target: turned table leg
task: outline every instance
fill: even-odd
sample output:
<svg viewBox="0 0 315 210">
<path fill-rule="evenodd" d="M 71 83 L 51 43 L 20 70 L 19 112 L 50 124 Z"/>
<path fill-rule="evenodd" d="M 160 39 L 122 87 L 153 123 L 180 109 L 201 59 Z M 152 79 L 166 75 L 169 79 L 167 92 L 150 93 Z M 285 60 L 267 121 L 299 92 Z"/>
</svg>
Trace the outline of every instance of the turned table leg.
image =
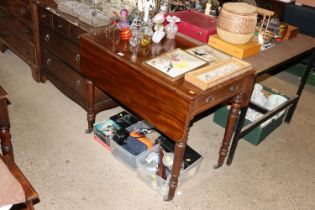
<svg viewBox="0 0 315 210">
<path fill-rule="evenodd" d="M 87 127 L 86 133 L 91 133 L 93 129 L 93 126 L 95 122 L 94 102 L 95 88 L 95 84 L 91 80 L 87 80 L 87 113 L 88 129 Z"/>
<path fill-rule="evenodd" d="M 187 136 L 183 142 L 177 142 L 175 145 L 174 156 L 173 169 L 169 185 L 170 188 L 169 189 L 168 197 L 164 198 L 167 201 L 169 201 L 173 199 L 177 186 L 183 159 L 186 146 Z"/>
<path fill-rule="evenodd" d="M 216 169 L 222 166 L 228 153 L 228 150 L 231 138 L 233 134 L 234 128 L 236 124 L 239 114 L 239 112 L 241 108 L 242 99 L 242 95 L 240 94 L 238 95 L 236 95 L 232 100 L 232 102 L 228 118 L 224 136 L 222 143 L 222 145 L 219 152 L 219 157 L 217 165 L 214 166 L 215 170 Z"/>
<path fill-rule="evenodd" d="M 0 133 L 1 145 L 2 153 L 3 155 L 7 155 L 12 159 L 10 160 L 14 161 L 13 149 L 11 140 L 11 136 L 9 127 L 5 128 L 3 127 L 1 128 L 0 129 Z"/>
<path fill-rule="evenodd" d="M 7 102 L 6 98 L 1 98 L 0 101 L 0 141 L 2 152 L 3 155 L 7 155 L 12 159 L 10 160 L 14 161 L 13 149 L 11 140 L 10 127 L 9 117 L 7 107 Z"/>
</svg>

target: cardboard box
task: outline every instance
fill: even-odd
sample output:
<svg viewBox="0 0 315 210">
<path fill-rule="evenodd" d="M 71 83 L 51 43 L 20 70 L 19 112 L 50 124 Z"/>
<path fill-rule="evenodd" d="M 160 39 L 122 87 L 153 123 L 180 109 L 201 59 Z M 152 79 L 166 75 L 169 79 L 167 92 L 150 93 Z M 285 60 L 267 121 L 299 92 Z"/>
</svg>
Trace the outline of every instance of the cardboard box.
<svg viewBox="0 0 315 210">
<path fill-rule="evenodd" d="M 216 34 L 216 19 L 213 18 L 202 13 L 192 10 L 185 10 L 183 11 L 178 11 L 173 13 L 167 14 L 171 16 L 176 16 L 180 18 L 181 20 L 182 21 L 177 24 L 178 26 L 178 32 L 179 32 L 202 42 L 207 43 L 210 35 Z"/>
<path fill-rule="evenodd" d="M 259 53 L 261 45 L 258 43 L 252 40 L 245 44 L 235 44 L 229 43 L 223 40 L 217 35 L 213 35 L 209 37 L 209 39 L 208 44 L 213 47 L 234 57 L 242 59 L 255 54 Z"/>
<path fill-rule="evenodd" d="M 297 27 L 290 25 L 288 25 L 288 28 L 283 39 L 285 40 L 289 40 L 297 36 L 298 35 L 298 31 L 299 31 Z"/>
<path fill-rule="evenodd" d="M 295 4 L 299 6 L 304 5 L 308 6 L 313 7 L 315 8 L 315 0 L 296 0 L 295 3 Z"/>
<path fill-rule="evenodd" d="M 148 186 L 152 189 L 157 192 L 164 197 L 165 196 L 167 196 L 169 188 L 169 180 L 164 179 L 157 175 L 155 171 L 149 170 L 148 165 L 147 167 L 146 159 L 150 153 L 158 153 L 160 145 L 155 145 L 152 149 L 142 155 L 141 157 L 137 158 L 137 177 L 141 180 Z M 196 159 L 192 160 L 190 164 L 182 170 L 181 169 L 180 175 L 178 181 L 178 187 L 179 187 L 186 182 L 192 177 L 197 174 L 198 171 L 200 167 L 202 159 L 203 159 L 201 155 L 197 154 L 199 155 Z M 189 145 L 187 145 L 186 150 L 188 146 Z"/>
</svg>

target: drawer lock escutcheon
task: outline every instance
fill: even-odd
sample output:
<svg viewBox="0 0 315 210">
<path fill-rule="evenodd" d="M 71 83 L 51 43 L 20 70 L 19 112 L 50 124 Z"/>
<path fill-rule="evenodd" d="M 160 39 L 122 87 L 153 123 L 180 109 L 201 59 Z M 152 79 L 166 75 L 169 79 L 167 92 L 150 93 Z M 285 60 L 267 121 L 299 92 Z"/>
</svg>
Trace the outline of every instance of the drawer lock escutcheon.
<svg viewBox="0 0 315 210">
<path fill-rule="evenodd" d="M 81 85 L 81 84 L 80 80 L 77 80 L 75 84 L 76 84 L 76 87 L 80 87 Z"/>
<path fill-rule="evenodd" d="M 50 39 L 50 34 L 46 34 L 44 37 L 44 39 L 47 43 Z"/>
<path fill-rule="evenodd" d="M 75 58 L 78 63 L 80 60 L 80 55 L 78 53 Z"/>
<path fill-rule="evenodd" d="M 214 98 L 213 96 L 209 96 L 205 98 L 205 103 L 207 103 L 211 102 Z"/>
<path fill-rule="evenodd" d="M 233 85 L 228 89 L 232 92 L 236 92 L 238 89 L 239 88 L 238 85 Z"/>
<path fill-rule="evenodd" d="M 49 58 L 46 60 L 46 64 L 49 65 L 50 65 L 52 60 L 53 59 Z"/>
<path fill-rule="evenodd" d="M 27 33 L 31 32 L 30 31 L 30 29 L 26 27 L 24 27 L 23 29 L 22 27 L 22 32 Z"/>
</svg>

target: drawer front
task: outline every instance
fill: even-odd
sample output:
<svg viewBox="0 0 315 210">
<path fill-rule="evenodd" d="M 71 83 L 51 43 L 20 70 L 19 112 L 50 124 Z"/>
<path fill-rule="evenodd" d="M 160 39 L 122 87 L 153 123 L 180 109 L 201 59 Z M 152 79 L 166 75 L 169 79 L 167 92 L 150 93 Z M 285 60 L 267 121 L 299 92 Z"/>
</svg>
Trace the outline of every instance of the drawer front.
<svg viewBox="0 0 315 210">
<path fill-rule="evenodd" d="M 14 18 L 8 11 L 1 7 L 0 8 L 0 23 L 9 27 L 14 19 Z"/>
<path fill-rule="evenodd" d="M 30 23 L 31 25 L 32 23 L 32 14 L 30 6 L 28 5 L 23 4 L 19 3 L 18 6 L 17 10 L 16 13 L 17 11 L 17 16 L 26 21 Z"/>
<path fill-rule="evenodd" d="M 65 20 L 55 15 L 53 17 L 53 22 L 54 30 L 62 35 L 70 38 L 71 37 L 70 32 L 71 34 L 71 24 Z"/>
<path fill-rule="evenodd" d="M 40 22 L 45 24 L 51 27 L 53 26 L 52 23 L 52 15 L 53 17 L 52 13 L 51 13 L 45 9 L 41 7 L 38 7 L 38 18 Z"/>
<path fill-rule="evenodd" d="M 16 33 L 25 39 L 32 43 L 34 43 L 34 37 L 32 28 L 30 27 L 18 20 L 15 20 L 14 23 L 14 28 Z"/>
<path fill-rule="evenodd" d="M 35 50 L 33 46 L 20 37 L 12 33 L 11 32 L 10 42 L 11 46 L 21 54 L 24 59 L 32 63 L 35 63 Z"/>
<path fill-rule="evenodd" d="M 11 43 L 11 33 L 9 29 L 4 25 L 0 22 L 0 29 L 1 27 L 0 33 L 0 37 L 4 40 L 9 43 Z"/>
<path fill-rule="evenodd" d="M 238 93 L 242 90 L 244 83 L 243 85 L 242 81 L 238 81 L 219 89 L 214 91 L 205 92 L 205 94 L 200 97 L 196 102 L 196 112 L 199 113 L 208 109 L 208 108 L 218 104 L 223 101 L 224 101 L 228 98 L 229 98 Z"/>
<path fill-rule="evenodd" d="M 1 5 L 10 13 L 16 14 L 17 8 L 19 8 L 19 2 L 14 0 L 1 0 L 0 3 L 1 1 L 0 5 Z"/>
<path fill-rule="evenodd" d="M 40 38 L 41 36 L 41 42 L 42 46 L 46 48 L 51 50 L 55 55 L 57 55 L 70 65 L 79 71 L 80 69 L 80 62 L 79 47 L 63 37 L 56 33 L 52 30 L 45 26 L 41 24 L 40 30 L 41 32 Z"/>
<path fill-rule="evenodd" d="M 30 0 L 18 0 L 21 2 L 27 5 L 30 5 Z"/>
<path fill-rule="evenodd" d="M 80 36 L 85 33 L 87 32 L 83 30 L 78 27 L 77 27 L 73 25 L 71 27 L 71 37 L 72 41 L 79 45 L 80 43 Z"/>
<path fill-rule="evenodd" d="M 66 64 L 61 60 L 48 51 L 42 48 L 41 53 L 42 51 L 42 64 L 45 68 L 48 73 L 64 83 L 64 84 L 72 90 L 79 94 L 82 98 L 86 99 L 87 92 L 86 88 L 86 81 L 84 77 L 83 77 Z"/>
</svg>

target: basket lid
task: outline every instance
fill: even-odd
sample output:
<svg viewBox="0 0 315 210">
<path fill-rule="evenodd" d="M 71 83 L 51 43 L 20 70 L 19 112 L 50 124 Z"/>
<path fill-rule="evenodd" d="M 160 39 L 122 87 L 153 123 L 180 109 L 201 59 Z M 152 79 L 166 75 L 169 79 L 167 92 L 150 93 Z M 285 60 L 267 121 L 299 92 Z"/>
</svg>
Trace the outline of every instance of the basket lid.
<svg viewBox="0 0 315 210">
<path fill-rule="evenodd" d="M 245 14 L 243 15 L 257 13 L 257 7 L 255 6 L 253 6 L 247 3 L 237 2 L 230 2 L 223 4 L 223 8 L 231 12 L 239 14 Z"/>
</svg>

